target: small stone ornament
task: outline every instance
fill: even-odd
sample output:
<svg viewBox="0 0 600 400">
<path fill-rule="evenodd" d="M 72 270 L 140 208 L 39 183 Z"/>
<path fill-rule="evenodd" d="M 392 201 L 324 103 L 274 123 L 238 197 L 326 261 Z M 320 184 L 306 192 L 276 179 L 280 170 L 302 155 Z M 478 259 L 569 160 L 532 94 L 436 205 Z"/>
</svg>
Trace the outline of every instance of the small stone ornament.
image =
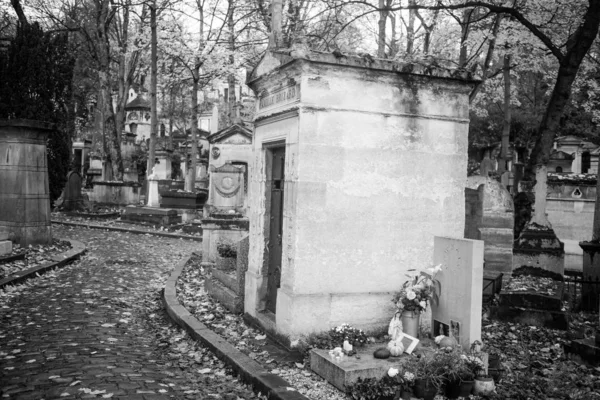
<svg viewBox="0 0 600 400">
<path fill-rule="evenodd" d="M 387 349 L 382 347 L 375 350 L 374 355 L 375 358 L 382 359 L 386 359 L 390 357 L 390 351 Z"/>
<path fill-rule="evenodd" d="M 356 354 L 356 352 L 353 348 L 353 346 L 348 342 L 350 341 L 346 340 L 343 343 L 343 353 L 349 356 Z"/>
</svg>

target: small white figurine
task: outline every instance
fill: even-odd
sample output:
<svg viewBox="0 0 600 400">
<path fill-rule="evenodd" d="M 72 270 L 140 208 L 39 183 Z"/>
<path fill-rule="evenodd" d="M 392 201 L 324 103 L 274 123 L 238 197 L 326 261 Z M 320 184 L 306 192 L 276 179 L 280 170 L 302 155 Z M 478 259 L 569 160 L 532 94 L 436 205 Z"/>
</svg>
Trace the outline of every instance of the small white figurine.
<svg viewBox="0 0 600 400">
<path fill-rule="evenodd" d="M 401 321 L 399 313 L 396 313 L 390 322 L 388 330 L 388 335 L 392 338 L 390 339 L 394 340 L 398 339 L 401 336 L 403 335 L 403 328 L 402 321 Z"/>
<path fill-rule="evenodd" d="M 348 340 L 345 340 L 343 343 L 343 350 L 347 353 L 351 352 L 353 350 L 353 346 L 350 344 L 349 344 Z"/>
</svg>

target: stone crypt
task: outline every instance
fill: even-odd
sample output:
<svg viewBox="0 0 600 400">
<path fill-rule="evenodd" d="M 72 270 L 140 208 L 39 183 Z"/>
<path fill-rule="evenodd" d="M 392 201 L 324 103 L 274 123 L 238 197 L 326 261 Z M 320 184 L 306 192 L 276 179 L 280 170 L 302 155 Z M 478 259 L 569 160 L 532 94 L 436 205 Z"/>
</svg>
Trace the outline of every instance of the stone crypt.
<svg viewBox="0 0 600 400">
<path fill-rule="evenodd" d="M 464 230 L 469 93 L 474 83 L 465 72 L 361 57 L 341 56 L 293 48 L 293 51 L 269 51 L 248 78 L 248 85 L 258 94 L 249 189 L 250 250 L 245 292 L 245 313 L 267 329 L 293 340 L 303 334 L 327 330 L 343 322 L 364 330 L 387 326 L 393 312 L 392 296 L 401 286 L 409 269 L 423 270 L 433 264 L 434 235 L 462 239 Z"/>
</svg>

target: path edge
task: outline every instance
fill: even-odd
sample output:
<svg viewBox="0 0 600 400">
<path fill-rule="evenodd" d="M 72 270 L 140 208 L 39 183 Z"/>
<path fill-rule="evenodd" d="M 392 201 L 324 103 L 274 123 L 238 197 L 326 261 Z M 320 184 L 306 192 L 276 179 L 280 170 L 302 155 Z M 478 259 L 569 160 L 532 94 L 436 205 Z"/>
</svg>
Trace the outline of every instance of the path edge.
<svg viewBox="0 0 600 400">
<path fill-rule="evenodd" d="M 190 257 L 176 267 L 166 282 L 162 297 L 166 312 L 173 322 L 188 332 L 193 339 L 200 342 L 210 349 L 217 357 L 234 369 L 242 380 L 252 386 L 255 392 L 265 394 L 269 400 L 310 400 L 295 389 L 289 390 L 292 386 L 280 376 L 268 372 L 258 363 L 237 349 L 223 338 L 208 328 L 192 315 L 177 299 L 176 287 L 177 281 Z"/>
<path fill-rule="evenodd" d="M 146 234 L 177 239 L 183 239 L 190 240 L 198 242 L 202 242 L 202 237 L 194 236 L 183 235 L 165 232 L 156 232 L 125 228 L 121 227 L 112 227 L 93 224 L 71 222 L 55 220 L 50 220 L 54 224 L 59 224 L 67 226 L 71 226 L 84 227 L 92 229 L 102 229 L 112 231 L 133 233 L 134 234 Z"/>
<path fill-rule="evenodd" d="M 53 269 L 65 266 L 75 260 L 80 258 L 87 250 L 86 246 L 80 241 L 69 239 L 59 239 L 63 240 L 71 242 L 71 249 L 67 251 L 51 257 L 51 261 L 46 262 L 41 265 L 24 270 L 16 272 L 1 280 L 0 281 L 0 289 L 7 287 L 5 286 L 20 284 L 32 278 L 45 273 Z"/>
</svg>

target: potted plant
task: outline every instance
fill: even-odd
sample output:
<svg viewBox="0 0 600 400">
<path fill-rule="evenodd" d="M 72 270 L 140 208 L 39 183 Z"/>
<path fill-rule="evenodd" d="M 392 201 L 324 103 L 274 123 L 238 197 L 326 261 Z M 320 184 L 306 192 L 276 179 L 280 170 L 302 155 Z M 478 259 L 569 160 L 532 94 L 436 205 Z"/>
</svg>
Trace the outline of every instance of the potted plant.
<svg viewBox="0 0 600 400">
<path fill-rule="evenodd" d="M 445 353 L 440 356 L 441 360 L 440 363 L 443 367 L 444 376 L 446 381 L 445 393 L 448 398 L 453 399 L 464 396 L 463 392 L 466 392 L 466 396 L 468 396 L 472 388 L 474 374 L 469 367 L 466 361 L 466 357 L 458 347 L 454 348 L 448 347 L 444 349 Z M 471 381 L 471 386 L 467 388 L 468 384 L 462 384 Z"/>
<path fill-rule="evenodd" d="M 482 360 L 478 357 L 474 355 L 461 355 L 462 360 L 465 367 L 462 371 L 460 378 L 460 396 L 467 397 L 473 391 L 474 381 L 475 377 L 482 373 L 484 370 L 484 364 Z"/>
<path fill-rule="evenodd" d="M 415 383 L 415 378 L 416 380 L 415 374 L 407 370 L 406 369 L 402 375 L 400 382 L 401 390 L 401 398 L 404 400 L 409 400 L 413 397 L 414 391 L 413 391 Z M 406 368 L 409 365 L 405 365 Z"/>
<path fill-rule="evenodd" d="M 220 257 L 219 260 L 219 268 L 225 271 L 235 269 L 236 265 L 237 255 L 237 250 L 232 244 L 224 242 L 218 242 L 217 245 L 217 251 Z"/>
<path fill-rule="evenodd" d="M 425 354 L 416 362 L 415 371 L 415 377 L 414 392 L 415 396 L 427 400 L 433 400 L 444 384 L 443 367 L 443 362 L 440 361 L 439 352 L 435 352 L 433 353 Z"/>
<path fill-rule="evenodd" d="M 407 275 L 408 279 L 403 285 L 400 291 L 394 296 L 393 301 L 401 314 L 403 332 L 414 337 L 418 337 L 420 316 L 421 311 L 425 311 L 430 301 L 437 305 L 439 298 L 439 293 L 441 290 L 441 283 L 434 277 L 442 268 L 441 264 L 432 268 L 428 268 L 426 272 L 422 271 L 412 275 Z"/>
</svg>

